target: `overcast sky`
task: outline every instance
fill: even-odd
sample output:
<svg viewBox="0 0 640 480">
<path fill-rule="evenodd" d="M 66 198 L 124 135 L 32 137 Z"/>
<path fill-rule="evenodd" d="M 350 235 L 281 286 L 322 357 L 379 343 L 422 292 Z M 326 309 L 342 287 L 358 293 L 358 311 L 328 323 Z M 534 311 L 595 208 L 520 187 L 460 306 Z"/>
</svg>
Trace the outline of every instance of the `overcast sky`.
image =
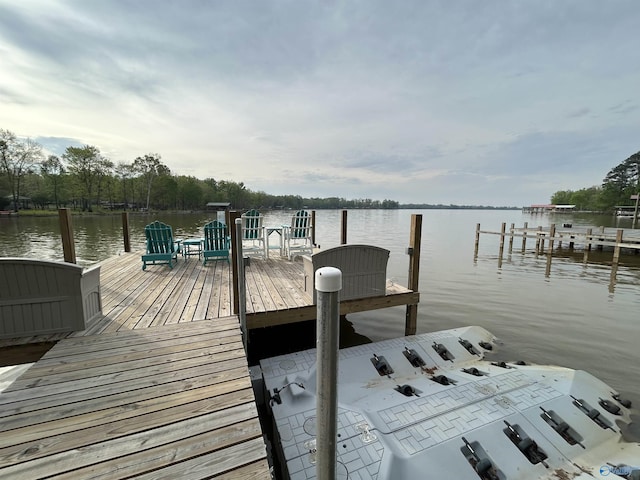
<svg viewBox="0 0 640 480">
<path fill-rule="evenodd" d="M 117 164 L 148 153 L 158 153 L 174 174 L 243 182 L 252 190 L 315 197 L 371 198 L 426 203 L 520 206 L 548 202 L 555 191 L 599 185 L 609 170 L 640 149 L 640 2 L 636 0 L 506 0 L 220 1 L 111 0 L 89 1 L 0 0 L 0 128 L 37 140 L 51 153 L 62 154 L 67 146 L 92 145 Z"/>
</svg>

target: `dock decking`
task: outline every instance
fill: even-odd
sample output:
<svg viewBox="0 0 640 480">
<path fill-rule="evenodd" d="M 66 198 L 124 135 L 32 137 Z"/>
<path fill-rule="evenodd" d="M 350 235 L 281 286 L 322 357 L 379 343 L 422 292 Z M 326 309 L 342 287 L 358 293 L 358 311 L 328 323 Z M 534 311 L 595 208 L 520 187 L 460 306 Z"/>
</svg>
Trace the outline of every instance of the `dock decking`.
<svg viewBox="0 0 640 480">
<path fill-rule="evenodd" d="M 269 478 L 265 449 L 240 334 L 235 316 L 208 321 L 194 322 L 184 325 L 168 325 L 63 339 L 6 390 L 0 394 L 0 477 L 33 479 L 46 477 L 63 478 L 168 478 L 195 479 L 228 474 L 233 478 Z"/>
<path fill-rule="evenodd" d="M 0 348 L 12 345 L 58 340 L 57 344 L 0 394 L 0 478 L 9 478 L 175 478 L 271 478 L 237 316 L 232 316 L 233 293 L 230 266 L 222 260 L 203 266 L 201 261 L 180 258 L 173 270 L 164 265 L 150 266 L 142 272 L 139 251 L 111 258 L 101 263 L 102 318 L 92 322 L 84 332 L 0 341 Z M 279 259 L 253 260 L 246 270 L 248 329 L 315 318 L 316 308 L 304 292 L 302 263 Z M 390 283 L 384 296 L 342 302 L 341 314 L 419 302 L 419 293 Z"/>
<path fill-rule="evenodd" d="M 194 258 L 186 261 L 181 258 L 173 269 L 160 265 L 148 267 L 146 271 L 141 270 L 140 252 L 123 254 L 102 262 L 101 285 L 103 301 L 103 318 L 93 323 L 84 331 L 71 334 L 81 336 L 162 325 L 217 318 L 232 315 L 233 293 L 230 265 L 223 261 L 209 263 L 205 266 Z M 302 263 L 278 258 L 264 260 L 253 259 L 245 271 L 247 292 L 246 299 L 247 329 L 252 329 L 297 322 L 316 318 L 317 309 L 309 295 L 304 293 L 304 275 Z M 387 282 L 385 296 L 350 300 L 341 303 L 341 314 L 345 314 L 402 305 L 419 303 L 419 293 L 392 282 Z"/>
</svg>

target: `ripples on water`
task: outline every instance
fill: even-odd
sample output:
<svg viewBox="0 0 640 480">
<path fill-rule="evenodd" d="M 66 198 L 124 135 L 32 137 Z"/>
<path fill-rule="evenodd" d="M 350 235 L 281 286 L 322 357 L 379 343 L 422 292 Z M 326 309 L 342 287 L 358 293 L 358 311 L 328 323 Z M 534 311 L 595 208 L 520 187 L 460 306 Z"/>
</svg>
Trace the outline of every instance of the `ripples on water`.
<svg viewBox="0 0 640 480">
<path fill-rule="evenodd" d="M 371 243 L 391 250 L 388 277 L 403 285 L 407 283 L 408 259 L 404 252 L 408 245 L 411 213 L 421 213 L 423 217 L 418 333 L 473 324 L 484 326 L 503 341 L 495 358 L 557 364 L 589 371 L 640 403 L 640 361 L 638 313 L 640 302 L 640 256 L 624 255 L 613 288 L 609 286 L 611 252 L 593 252 L 589 258 L 600 262 L 583 265 L 581 249 L 571 254 L 567 249 L 553 258 L 550 277 L 545 276 L 546 256 L 535 257 L 533 240 L 528 242 L 526 254 L 520 253 L 521 239 L 515 239 L 513 254 L 505 254 L 502 267 L 498 268 L 499 236 L 481 235 L 479 254 L 475 263 L 473 256 L 476 223 L 481 223 L 482 229 L 498 231 L 503 221 L 521 227 L 526 220 L 530 226 L 570 223 L 574 225 L 616 226 L 614 218 L 579 215 L 559 217 L 525 215 L 518 211 L 479 211 L 429 210 L 417 212 L 401 210 L 348 211 L 348 243 Z M 0 239 L 5 255 L 52 259 L 62 259 L 58 221 L 56 217 L 35 219 L 0 219 Z M 87 265 L 123 251 L 120 216 L 73 218 L 79 264 Z M 404 334 L 404 306 L 349 315 L 350 340 L 357 342 L 397 337 Z M 341 211 L 321 211 L 316 214 L 316 239 L 323 249 L 339 245 Z M 157 219 L 172 224 L 178 237 L 199 236 L 203 224 L 212 219 L 207 213 L 186 215 L 159 215 Z M 130 219 L 132 249 L 144 247 L 143 226 L 156 218 L 131 215 Z M 267 212 L 267 225 L 287 224 L 292 212 Z M 290 335 L 310 335 L 304 329 Z"/>
</svg>

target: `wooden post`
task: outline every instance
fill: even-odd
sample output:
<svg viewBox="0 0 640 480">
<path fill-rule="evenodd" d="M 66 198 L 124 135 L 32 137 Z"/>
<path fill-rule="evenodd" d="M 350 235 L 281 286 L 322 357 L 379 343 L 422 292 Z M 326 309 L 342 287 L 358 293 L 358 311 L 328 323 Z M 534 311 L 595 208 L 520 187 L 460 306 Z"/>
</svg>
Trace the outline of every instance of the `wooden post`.
<svg viewBox="0 0 640 480">
<path fill-rule="evenodd" d="M 70 210 L 66 208 L 60 208 L 59 213 L 60 229 L 61 231 L 64 261 L 70 263 L 76 263 L 76 258 L 75 247 L 72 223 L 71 214 Z"/>
<path fill-rule="evenodd" d="M 345 245 L 347 242 L 347 210 L 342 210 L 341 227 L 341 245 Z"/>
<path fill-rule="evenodd" d="M 477 259 L 479 249 L 480 229 L 480 223 L 477 223 L 476 226 L 475 246 L 474 249 L 474 263 Z"/>
<path fill-rule="evenodd" d="M 616 233 L 616 244 L 614 248 L 612 263 L 612 267 L 610 281 L 610 287 L 612 288 L 615 283 L 619 261 L 621 247 L 620 246 L 623 240 L 623 229 L 618 229 Z"/>
<path fill-rule="evenodd" d="M 312 246 L 316 247 L 316 211 L 312 209 L 311 214 L 311 226 L 312 224 L 311 234 Z"/>
<path fill-rule="evenodd" d="M 542 254 L 544 253 L 545 243 L 545 235 L 542 233 L 541 233 L 540 238 L 540 240 L 539 253 Z M 542 232 L 542 228 L 540 228 L 541 231 Z"/>
<path fill-rule="evenodd" d="M 638 192 L 635 196 L 635 206 L 633 219 L 632 224 L 632 229 L 635 229 L 636 227 L 637 220 L 638 216 L 639 203 L 640 199 L 640 192 Z"/>
<path fill-rule="evenodd" d="M 616 244 L 614 248 L 614 251 L 612 265 L 617 269 L 619 261 L 620 253 L 621 249 L 620 244 L 622 243 L 623 239 L 623 229 L 618 229 L 616 233 Z"/>
<path fill-rule="evenodd" d="M 498 268 L 501 268 L 502 266 L 503 255 L 505 238 L 506 226 L 506 222 L 503 222 L 501 226 L 501 230 L 500 241 L 499 251 Z"/>
<path fill-rule="evenodd" d="M 522 247 L 521 249 L 522 253 L 525 253 L 526 249 L 526 240 L 527 234 L 528 222 L 524 222 L 523 231 L 522 243 Z"/>
<path fill-rule="evenodd" d="M 408 288 L 415 292 L 419 292 L 419 276 L 420 256 L 421 244 L 422 214 L 412 214 L 411 220 L 410 243 L 408 250 L 409 256 Z M 415 335 L 417 330 L 417 304 L 406 306 L 405 331 L 405 335 Z"/>
<path fill-rule="evenodd" d="M 536 244 L 535 249 L 536 259 L 540 252 L 540 247 L 542 231 L 542 226 L 538 226 L 538 229 L 536 235 Z"/>
<path fill-rule="evenodd" d="M 553 251 L 554 239 L 556 231 L 555 224 L 551 224 L 549 232 L 549 244 L 547 254 L 547 260 L 546 265 L 545 276 L 550 276 L 551 264 Z"/>
<path fill-rule="evenodd" d="M 604 235 L 605 229 L 604 225 L 603 227 L 602 225 L 600 228 L 600 234 L 603 235 Z M 601 244 L 600 243 L 597 247 L 597 250 L 602 251 L 603 251 L 604 246 Z M 599 240 L 602 241 L 606 239 L 604 237 L 600 237 Z"/>
<path fill-rule="evenodd" d="M 513 222 L 510 227 L 510 231 L 509 250 L 509 254 L 511 254 L 512 253 L 514 237 L 514 229 L 515 225 Z"/>
<path fill-rule="evenodd" d="M 123 238 L 124 242 L 124 252 L 131 252 L 129 222 L 128 212 L 123 212 L 122 215 Z"/>
<path fill-rule="evenodd" d="M 227 225 L 228 232 L 231 237 L 231 243 L 232 247 L 231 252 L 232 283 L 233 287 L 233 313 L 238 314 L 240 310 L 238 281 L 239 277 L 238 267 L 237 250 L 235 247 L 236 243 L 235 219 L 241 217 L 241 212 L 235 211 L 229 211 L 229 222 Z"/>
<path fill-rule="evenodd" d="M 588 256 L 591 249 L 592 232 L 592 228 L 588 228 L 586 232 L 584 249 L 583 262 L 585 265 L 588 261 Z"/>
</svg>

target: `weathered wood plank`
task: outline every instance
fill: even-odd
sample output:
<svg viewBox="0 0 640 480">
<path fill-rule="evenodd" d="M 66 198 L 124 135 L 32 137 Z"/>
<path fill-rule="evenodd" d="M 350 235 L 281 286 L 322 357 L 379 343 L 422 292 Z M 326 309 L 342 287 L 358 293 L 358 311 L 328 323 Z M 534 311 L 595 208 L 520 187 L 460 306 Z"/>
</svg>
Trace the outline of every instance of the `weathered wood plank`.
<svg viewBox="0 0 640 480">
<path fill-rule="evenodd" d="M 225 411 L 224 421 L 231 424 L 213 431 L 204 431 L 210 418 L 200 417 L 188 423 L 172 425 L 169 430 L 171 435 L 167 435 L 159 429 L 137 435 L 138 438 L 130 438 L 127 443 L 120 448 L 113 442 L 104 445 L 100 444 L 93 448 L 100 461 L 105 456 L 104 451 L 112 458 L 90 466 L 52 477 L 60 480 L 81 478 L 102 479 L 113 478 L 114 472 L 121 478 L 148 473 L 197 456 L 226 447 L 232 444 L 254 439 L 262 434 L 259 423 L 256 419 L 235 423 L 239 416 L 230 411 Z M 141 449 L 137 452 L 130 447 L 137 445 Z M 62 462 L 62 468 L 68 468 L 68 463 Z M 269 470 L 263 466 L 262 475 Z M 77 458 L 73 458 L 73 463 L 79 463 Z M 116 454 L 123 454 L 127 456 L 115 457 Z M 83 450 L 83 457 L 88 457 Z M 136 453 L 126 455 L 132 451 Z"/>
<path fill-rule="evenodd" d="M 157 328 L 129 330 L 85 337 L 75 337 L 71 339 L 65 339 L 65 346 L 60 348 L 56 346 L 46 353 L 43 358 L 48 359 L 55 357 L 66 356 L 104 350 L 111 350 L 116 345 L 120 348 L 133 347 L 147 343 L 153 343 L 163 340 L 181 337 L 191 337 L 212 332 L 220 332 L 219 336 L 232 335 L 238 324 L 238 319 L 234 317 L 227 317 L 214 321 L 208 321 L 192 322 L 187 329 L 178 325 L 169 325 L 160 330 Z"/>
<path fill-rule="evenodd" d="M 0 448 L 5 448 L 17 444 L 37 441 L 47 437 L 54 436 L 83 429 L 82 442 L 89 443 L 88 429 L 94 426 L 109 423 L 114 420 L 137 419 L 128 423 L 137 424 L 141 415 L 156 413 L 153 417 L 162 424 L 165 412 L 157 416 L 158 412 L 183 405 L 188 405 L 192 414 L 202 408 L 207 408 L 212 404 L 217 404 L 217 400 L 212 402 L 211 398 L 238 391 L 251 387 L 249 377 L 243 377 L 204 387 L 198 388 L 115 407 L 87 413 L 72 417 L 59 419 L 40 424 L 13 429 L 10 435 L 0 436 Z"/>
<path fill-rule="evenodd" d="M 252 463 L 265 457 L 265 448 L 263 440 L 259 438 L 241 444 L 233 445 L 228 448 L 219 450 L 181 463 L 172 465 L 167 468 L 137 477 L 141 480 L 159 480 L 163 479 L 172 480 L 178 478 L 182 480 L 198 480 L 224 473 L 241 465 Z"/>
<path fill-rule="evenodd" d="M 7 392 L 0 397 L 3 403 L 0 412 L 0 417 L 15 415 L 30 411 L 43 409 L 68 404 L 74 404 L 74 409 L 79 402 L 87 401 L 98 402 L 101 397 L 108 397 L 115 402 L 119 398 L 112 395 L 126 395 L 133 390 L 153 389 L 145 392 L 139 392 L 150 398 L 157 394 L 167 394 L 213 384 L 217 380 L 228 377 L 231 370 L 246 366 L 242 359 L 234 359 L 219 364 L 216 369 L 204 371 L 200 368 L 168 370 L 158 375 L 151 375 L 140 378 L 132 378 L 118 383 L 117 388 L 112 384 L 107 384 L 85 387 L 72 383 L 68 383 Z M 220 372 L 226 372 L 225 376 L 221 376 Z"/>
<path fill-rule="evenodd" d="M 215 477 L 218 480 L 255 480 L 260 479 L 267 480 L 271 480 L 271 476 L 269 473 L 269 465 L 266 459 L 254 462 L 241 467 L 219 475 Z"/>
<path fill-rule="evenodd" d="M 134 378 L 144 377 L 148 375 L 161 374 L 174 369 L 184 369 L 196 366 L 202 368 L 221 362 L 238 358 L 244 358 L 244 349 L 226 350 L 215 355 L 215 362 L 209 354 L 188 356 L 184 359 L 176 360 L 171 362 L 163 357 L 146 360 L 136 360 L 115 365 L 107 365 L 84 369 L 76 369 L 39 376 L 35 378 L 19 379 L 11 386 L 10 391 L 34 387 L 49 386 L 60 383 L 72 382 L 78 388 L 86 388 L 113 382 L 125 381 Z"/>
<path fill-rule="evenodd" d="M 18 471 L 33 474 L 32 478 L 38 478 L 49 472 L 50 476 L 57 468 L 62 472 L 119 456 L 126 453 L 136 453 L 146 445 L 151 447 L 172 442 L 177 438 L 184 437 L 187 429 L 214 431 L 235 422 L 253 419 L 257 423 L 257 413 L 250 397 L 245 396 L 246 402 L 240 402 L 238 395 L 228 395 L 220 398 L 220 403 L 204 405 L 204 401 L 178 405 L 172 409 L 153 415 L 140 415 L 135 422 L 118 419 L 112 422 L 91 426 L 83 430 L 81 435 L 76 432 L 45 436 L 40 439 L 34 439 L 29 443 L 15 444 L 0 450 L 0 478 Z"/>
<path fill-rule="evenodd" d="M 100 366 L 109 366 L 143 359 L 148 367 L 152 362 L 169 361 L 174 361 L 186 358 L 210 355 L 221 350 L 220 345 L 224 345 L 228 349 L 229 336 L 219 338 L 216 333 L 208 333 L 194 338 L 190 337 L 159 341 L 150 345 L 146 343 L 132 347 L 116 348 L 109 350 L 99 351 L 90 356 L 72 355 L 41 360 L 32 370 L 26 372 L 21 376 L 22 380 L 77 370 L 85 370 Z"/>
</svg>

